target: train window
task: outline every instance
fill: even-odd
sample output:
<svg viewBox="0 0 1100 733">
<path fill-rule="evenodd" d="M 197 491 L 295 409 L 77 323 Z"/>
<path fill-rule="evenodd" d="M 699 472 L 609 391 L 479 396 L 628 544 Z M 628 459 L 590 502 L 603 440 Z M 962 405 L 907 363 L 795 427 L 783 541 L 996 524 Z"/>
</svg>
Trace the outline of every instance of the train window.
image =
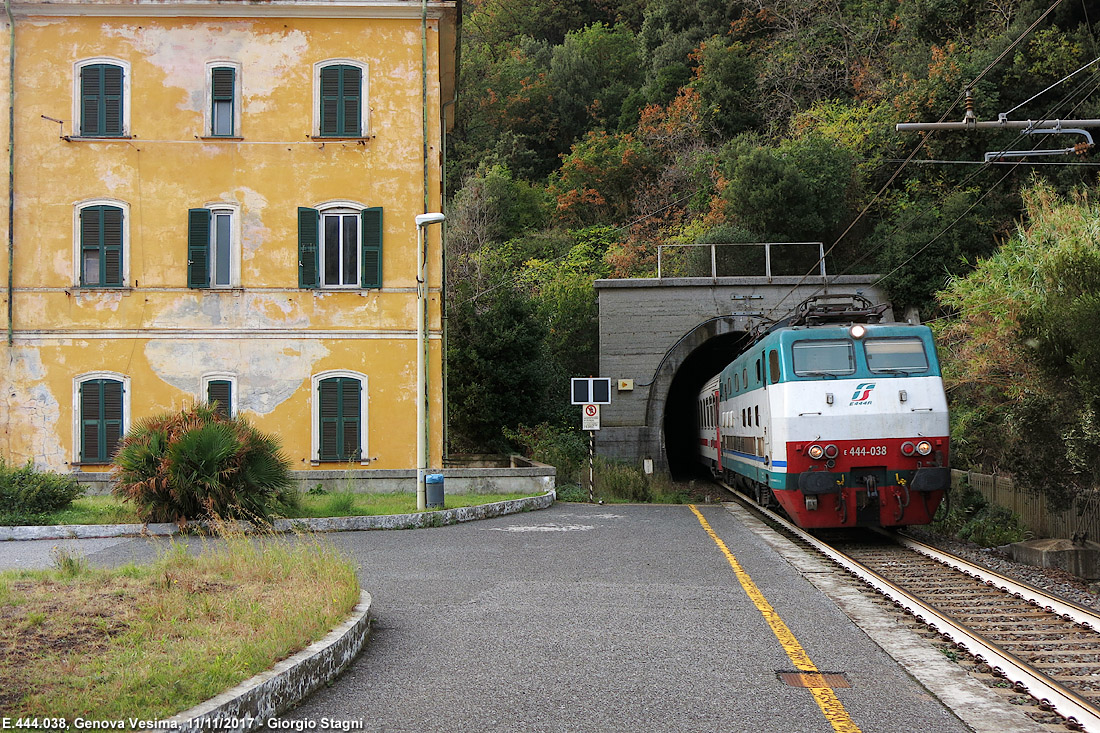
<svg viewBox="0 0 1100 733">
<path fill-rule="evenodd" d="M 748 387 L 747 367 L 744 367 L 742 375 L 742 384 L 747 391 Z"/>
<path fill-rule="evenodd" d="M 760 425 L 759 404 L 755 408 L 755 424 L 758 428 Z"/>
<path fill-rule="evenodd" d="M 746 420 L 746 412 L 744 408 L 741 411 L 741 419 L 742 425 L 743 427 L 747 427 Z"/>
<path fill-rule="evenodd" d="M 756 382 L 759 383 L 762 381 L 761 376 L 761 362 L 758 358 L 755 362 L 756 374 Z"/>
<path fill-rule="evenodd" d="M 927 370 L 929 365 L 923 342 L 918 338 L 881 338 L 867 340 L 864 345 L 868 365 L 872 372 L 921 372 Z"/>
<path fill-rule="evenodd" d="M 851 342 L 846 340 L 810 340 L 795 342 L 792 346 L 793 368 L 797 376 L 819 376 L 825 374 L 852 374 L 855 370 L 854 348 Z"/>
<path fill-rule="evenodd" d="M 778 351 L 773 349 L 769 351 L 769 371 L 770 381 L 773 385 L 780 381 L 780 364 Z"/>
<path fill-rule="evenodd" d="M 734 374 L 734 388 L 735 392 L 740 390 L 740 384 L 739 375 Z"/>
</svg>

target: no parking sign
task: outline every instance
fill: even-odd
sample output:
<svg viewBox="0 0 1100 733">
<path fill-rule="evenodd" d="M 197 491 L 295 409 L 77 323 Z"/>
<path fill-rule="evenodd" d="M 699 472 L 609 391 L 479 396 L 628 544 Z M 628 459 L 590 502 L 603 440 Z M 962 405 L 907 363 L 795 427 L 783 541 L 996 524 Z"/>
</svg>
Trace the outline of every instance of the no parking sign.
<svg viewBox="0 0 1100 733">
<path fill-rule="evenodd" d="M 600 406 L 597 404 L 585 404 L 582 409 L 582 430 L 589 431 L 595 431 L 600 429 Z"/>
</svg>

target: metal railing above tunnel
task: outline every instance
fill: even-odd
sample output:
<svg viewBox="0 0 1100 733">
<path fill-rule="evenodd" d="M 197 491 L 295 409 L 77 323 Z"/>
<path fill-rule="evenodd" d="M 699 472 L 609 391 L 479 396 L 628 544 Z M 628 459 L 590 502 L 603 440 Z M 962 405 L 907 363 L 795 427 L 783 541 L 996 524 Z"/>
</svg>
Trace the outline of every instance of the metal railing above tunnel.
<svg viewBox="0 0 1100 733">
<path fill-rule="evenodd" d="M 657 278 L 662 279 L 666 276 L 665 272 L 664 249 L 709 248 L 710 252 L 710 277 L 716 279 L 718 275 L 718 266 L 717 247 L 762 247 L 764 252 L 764 276 L 769 279 L 773 277 L 772 247 L 816 247 L 818 255 L 815 268 L 821 278 L 827 278 L 824 247 L 823 242 L 761 242 L 759 243 L 708 243 L 686 244 L 663 244 L 657 246 Z M 783 273 L 788 274 L 810 276 L 813 270 L 809 272 Z M 737 273 L 743 275 L 751 275 L 756 273 Z"/>
</svg>

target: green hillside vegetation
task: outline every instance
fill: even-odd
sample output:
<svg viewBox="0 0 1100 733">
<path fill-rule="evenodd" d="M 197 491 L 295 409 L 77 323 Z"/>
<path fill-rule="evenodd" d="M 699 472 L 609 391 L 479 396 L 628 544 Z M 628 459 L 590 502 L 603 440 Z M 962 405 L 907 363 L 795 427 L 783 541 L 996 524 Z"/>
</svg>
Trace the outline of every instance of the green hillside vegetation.
<svg viewBox="0 0 1100 733">
<path fill-rule="evenodd" d="M 880 273 L 898 314 L 915 307 L 924 320 L 963 316 L 957 295 L 937 296 L 951 281 L 954 292 L 979 263 L 1030 228 L 1036 197 L 1085 213 L 1084 191 L 1095 195 L 1098 153 L 1033 159 L 1061 165 L 982 165 L 985 152 L 1071 146 L 1082 136 L 1020 136 L 1017 131 L 898 133 L 896 122 L 961 121 L 968 87 L 979 120 L 1100 118 L 1099 14 L 1078 0 L 845 0 L 828 4 L 748 0 L 472 0 L 464 3 L 457 125 L 448 137 L 447 170 L 451 193 L 448 212 L 449 438 L 451 451 L 497 450 L 525 433 L 575 429 L 576 415 L 566 402 L 568 377 L 597 373 L 595 278 L 655 276 L 658 244 L 823 241 L 830 273 Z M 989 409 L 982 393 L 959 386 L 950 393 L 961 413 L 963 456 L 1007 466 L 987 451 L 973 413 Z M 1086 377 L 1072 372 L 1076 351 L 1052 349 L 1019 353 L 1048 380 L 1084 385 Z M 718 274 L 763 274 L 751 255 L 723 253 Z M 701 274 L 702 257 L 664 257 L 666 274 Z M 793 250 L 774 264 L 778 273 L 804 275 L 814 264 Z M 1012 334 L 1045 333 L 1043 323 L 1029 321 Z M 1062 303 L 1078 315 L 1086 305 Z M 1085 249 L 1098 243 L 1082 233 Z"/>
</svg>

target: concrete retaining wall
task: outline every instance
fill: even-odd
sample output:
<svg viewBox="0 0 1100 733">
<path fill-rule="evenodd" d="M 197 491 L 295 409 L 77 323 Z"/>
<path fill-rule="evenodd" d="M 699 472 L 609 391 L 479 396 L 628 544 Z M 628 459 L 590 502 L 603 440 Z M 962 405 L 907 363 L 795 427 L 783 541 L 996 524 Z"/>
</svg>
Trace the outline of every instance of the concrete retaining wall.
<svg viewBox="0 0 1100 733">
<path fill-rule="evenodd" d="M 444 473 L 445 493 L 457 494 L 478 493 L 514 493 L 539 494 L 556 489 L 556 471 L 554 467 L 513 456 L 508 466 L 489 468 L 447 468 L 439 470 L 433 469 L 431 473 Z M 356 493 L 416 492 L 416 469 L 375 470 L 309 470 L 292 472 L 299 491 L 305 493 L 319 486 L 329 493 L 348 491 Z M 110 493 L 112 484 L 111 475 L 107 473 L 73 472 L 75 476 L 91 495 L 102 495 Z"/>
</svg>

